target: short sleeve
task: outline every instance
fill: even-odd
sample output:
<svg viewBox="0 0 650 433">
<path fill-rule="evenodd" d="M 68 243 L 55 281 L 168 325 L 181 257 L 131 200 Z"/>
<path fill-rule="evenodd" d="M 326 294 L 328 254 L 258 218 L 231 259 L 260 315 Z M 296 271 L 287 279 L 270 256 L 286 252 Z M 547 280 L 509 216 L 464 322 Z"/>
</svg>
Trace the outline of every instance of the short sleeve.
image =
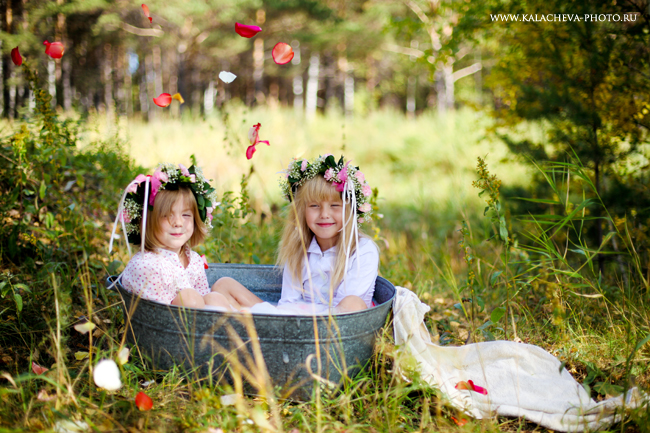
<svg viewBox="0 0 650 433">
<path fill-rule="evenodd" d="M 378 275 L 379 259 L 379 254 L 378 249 L 374 242 L 367 238 L 360 238 L 358 251 L 353 255 L 354 259 L 348 264 L 347 275 L 338 287 L 333 300 L 333 305 L 336 306 L 347 296 L 354 295 L 360 297 L 365 302 L 368 307 L 372 307 L 372 298 L 374 294 L 375 282 Z"/>
<path fill-rule="evenodd" d="M 203 260 L 196 252 L 190 250 L 190 264 L 187 270 L 191 280 L 190 282 L 193 288 L 202 296 L 204 296 L 210 293 L 211 289 L 208 282 Z"/>
</svg>

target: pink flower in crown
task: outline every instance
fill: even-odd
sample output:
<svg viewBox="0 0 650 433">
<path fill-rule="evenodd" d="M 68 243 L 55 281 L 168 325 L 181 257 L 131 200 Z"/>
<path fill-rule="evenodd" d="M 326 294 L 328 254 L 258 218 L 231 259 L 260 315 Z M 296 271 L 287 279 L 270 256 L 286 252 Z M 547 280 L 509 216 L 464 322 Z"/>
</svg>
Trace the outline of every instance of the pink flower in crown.
<svg viewBox="0 0 650 433">
<path fill-rule="evenodd" d="M 338 179 L 342 182 L 345 183 L 348 177 L 347 170 L 348 170 L 348 166 L 347 164 L 339 171 L 338 175 Z"/>
<path fill-rule="evenodd" d="M 165 183 L 169 181 L 169 178 L 167 174 L 158 168 L 154 173 L 153 176 L 160 180 L 163 183 Z"/>
<path fill-rule="evenodd" d="M 131 221 L 126 210 L 123 210 L 122 214 L 121 215 L 121 220 L 126 223 L 130 223 Z"/>
<path fill-rule="evenodd" d="M 361 224 L 365 222 L 365 217 L 359 217 L 358 219 L 358 223 Z"/>
<path fill-rule="evenodd" d="M 370 203 L 365 203 L 361 205 L 358 208 L 359 211 L 364 213 L 367 212 L 371 211 L 372 208 Z"/>
<path fill-rule="evenodd" d="M 190 174 L 188 168 L 183 165 L 184 164 L 179 164 L 179 168 L 180 168 L 182 174 L 187 177 L 190 177 Z"/>
<path fill-rule="evenodd" d="M 155 197 L 157 194 L 162 184 L 158 178 L 154 176 L 146 176 L 150 178 L 151 188 L 151 192 L 149 198 L 149 203 L 152 207 L 153 206 L 155 201 Z"/>
<path fill-rule="evenodd" d="M 138 174 L 131 185 L 127 187 L 126 192 L 129 193 L 136 193 L 138 187 L 142 182 L 146 180 L 146 176 L 141 174 Z"/>
<path fill-rule="evenodd" d="M 190 180 L 191 183 L 195 183 L 196 181 L 196 175 L 194 174 L 192 174 L 189 176 Z"/>
<path fill-rule="evenodd" d="M 334 172 L 332 168 L 328 168 L 324 174 L 325 181 L 326 180 L 331 180 L 334 176 Z"/>
<path fill-rule="evenodd" d="M 308 161 L 304 159 L 303 158 L 301 165 L 301 171 L 303 172 L 307 169 L 308 163 Z"/>
<path fill-rule="evenodd" d="M 333 154 L 329 153 L 324 155 L 323 154 L 323 159 L 325 159 L 329 156 L 333 156 Z"/>
<path fill-rule="evenodd" d="M 366 184 L 362 186 L 362 191 L 363 195 L 367 197 L 371 195 L 372 194 L 372 190 L 371 187 L 367 184 Z"/>
<path fill-rule="evenodd" d="M 361 171 L 357 171 L 355 175 L 355 176 L 360 183 L 363 183 L 365 180 L 365 176 Z"/>
<path fill-rule="evenodd" d="M 333 183 L 335 187 L 338 192 L 343 192 L 345 187 L 345 183 L 341 182 L 335 182 Z"/>
</svg>

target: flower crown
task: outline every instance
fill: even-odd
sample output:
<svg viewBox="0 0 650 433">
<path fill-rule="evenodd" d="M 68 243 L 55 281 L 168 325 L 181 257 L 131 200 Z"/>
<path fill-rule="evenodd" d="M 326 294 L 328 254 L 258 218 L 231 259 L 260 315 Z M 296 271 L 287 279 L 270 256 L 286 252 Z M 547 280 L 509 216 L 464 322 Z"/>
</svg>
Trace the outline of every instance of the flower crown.
<svg viewBox="0 0 650 433">
<path fill-rule="evenodd" d="M 346 183 L 348 186 L 348 195 L 353 191 L 356 201 L 358 218 L 356 223 L 360 224 L 371 219 L 372 207 L 369 201 L 372 191 L 365 179 L 365 175 L 355 166 L 350 165 L 350 160 L 346 164 L 342 155 L 337 163 L 332 153 L 317 157 L 313 161 L 294 159 L 285 172 L 285 178 L 280 181 L 281 189 L 287 200 L 291 201 L 297 190 L 309 180 L 321 174 L 325 180 L 333 183 L 337 191 L 344 192 Z"/>
<path fill-rule="evenodd" d="M 151 185 L 148 197 L 148 211 L 152 211 L 157 193 L 161 190 L 177 190 L 182 186 L 188 187 L 195 197 L 200 218 L 206 225 L 208 229 L 212 228 L 211 222 L 213 218 L 212 213 L 214 209 L 218 204 L 216 190 L 210 186 L 209 182 L 204 176 L 201 169 L 193 165 L 188 168 L 181 164 L 177 166 L 169 163 L 161 163 L 152 175 L 138 175 L 126 188 L 124 201 L 121 211 L 121 218 L 125 228 L 129 243 L 136 244 L 141 244 L 141 225 L 145 200 L 145 185 Z"/>
</svg>

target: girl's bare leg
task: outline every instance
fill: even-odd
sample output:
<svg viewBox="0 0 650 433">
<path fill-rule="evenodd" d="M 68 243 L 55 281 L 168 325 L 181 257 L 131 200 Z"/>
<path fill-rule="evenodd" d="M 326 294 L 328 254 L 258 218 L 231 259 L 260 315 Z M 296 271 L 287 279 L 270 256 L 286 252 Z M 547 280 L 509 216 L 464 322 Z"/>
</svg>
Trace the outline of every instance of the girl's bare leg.
<svg viewBox="0 0 650 433">
<path fill-rule="evenodd" d="M 340 303 L 335 307 L 335 313 L 347 313 L 357 311 L 365 310 L 367 307 L 364 301 L 359 297 L 354 295 L 350 295 L 342 299 Z"/>
<path fill-rule="evenodd" d="M 231 306 L 226 297 L 220 293 L 212 291 L 203 297 L 206 306 L 213 306 L 220 307 L 224 308 L 229 311 L 233 311 Z"/>
<path fill-rule="evenodd" d="M 172 305 L 188 307 L 193 308 L 204 308 L 205 304 L 203 297 L 194 289 L 182 289 L 178 294 L 171 302 Z"/>
<path fill-rule="evenodd" d="M 249 308 L 256 304 L 264 302 L 260 298 L 255 295 L 240 283 L 229 277 L 221 277 L 212 287 L 212 293 L 216 292 L 224 296 L 231 306 L 239 310 L 245 308 Z"/>
</svg>

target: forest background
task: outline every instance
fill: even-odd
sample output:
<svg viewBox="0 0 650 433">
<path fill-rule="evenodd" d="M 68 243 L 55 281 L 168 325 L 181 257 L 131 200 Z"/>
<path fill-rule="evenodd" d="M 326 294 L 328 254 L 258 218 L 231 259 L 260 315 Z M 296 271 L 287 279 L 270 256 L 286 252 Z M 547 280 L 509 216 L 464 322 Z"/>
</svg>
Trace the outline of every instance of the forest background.
<svg viewBox="0 0 650 433">
<path fill-rule="evenodd" d="M 414 431 L 455 429 L 466 421 L 416 378 L 410 384 L 398 380 L 392 367 L 395 353 L 386 334 L 369 368 L 341 393 L 317 396 L 308 404 L 253 400 L 230 407 L 220 396 L 232 394 L 228 386 L 180 379 L 179 373 L 149 371 L 137 356 L 121 367 L 125 387 L 112 395 L 98 389 L 88 377 L 97 358 L 115 358 L 122 347 L 123 320 L 114 295 L 103 290 L 105 275 L 119 272 L 128 258 L 124 246 L 109 256 L 107 246 L 120 192 L 136 174 L 151 171 L 159 162 L 198 163 L 214 181 L 222 200 L 210 239 L 199 251 L 213 262 L 274 263 L 284 204 L 275 181 L 292 157 L 310 158 L 325 153 L 343 154 L 361 167 L 373 187 L 376 219 L 366 230 L 381 247 L 380 273 L 395 284 L 411 288 L 432 308 L 426 322 L 444 345 L 505 338 L 537 344 L 559 357 L 597 400 L 637 385 L 648 388 L 650 319 L 648 306 L 650 200 L 648 158 L 650 59 L 650 14 L 648 1 L 467 0 L 285 1 L 170 0 L 148 2 L 151 23 L 138 2 L 1 0 L 0 44 L 0 297 L 0 427 L 37 430 L 84 423 L 98 429 L 268 431 Z M 500 419 L 466 424 L 476 431 L 535 429 L 521 420 Z M 287 65 L 275 65 L 270 51 L 277 42 L 290 43 L 296 56 Z M 647 410 L 630 413 L 619 430 L 648 431 Z M 260 138 L 268 141 L 247 161 L 248 129 L 260 121 Z M 137 410 L 133 397 L 141 389 L 153 397 L 155 417 Z M 186 102 L 159 108 L 152 100 L 162 93 L 180 93 Z M 45 56 L 44 40 L 61 42 L 66 49 L 60 60 Z M 234 33 L 234 22 L 263 27 L 251 40 Z M 98 327 L 88 337 L 73 328 L 87 319 Z M 16 46 L 26 61 L 19 67 L 10 57 Z M 222 70 L 238 75 L 231 84 L 217 78 Z M 50 369 L 43 375 L 32 364 Z"/>
</svg>

